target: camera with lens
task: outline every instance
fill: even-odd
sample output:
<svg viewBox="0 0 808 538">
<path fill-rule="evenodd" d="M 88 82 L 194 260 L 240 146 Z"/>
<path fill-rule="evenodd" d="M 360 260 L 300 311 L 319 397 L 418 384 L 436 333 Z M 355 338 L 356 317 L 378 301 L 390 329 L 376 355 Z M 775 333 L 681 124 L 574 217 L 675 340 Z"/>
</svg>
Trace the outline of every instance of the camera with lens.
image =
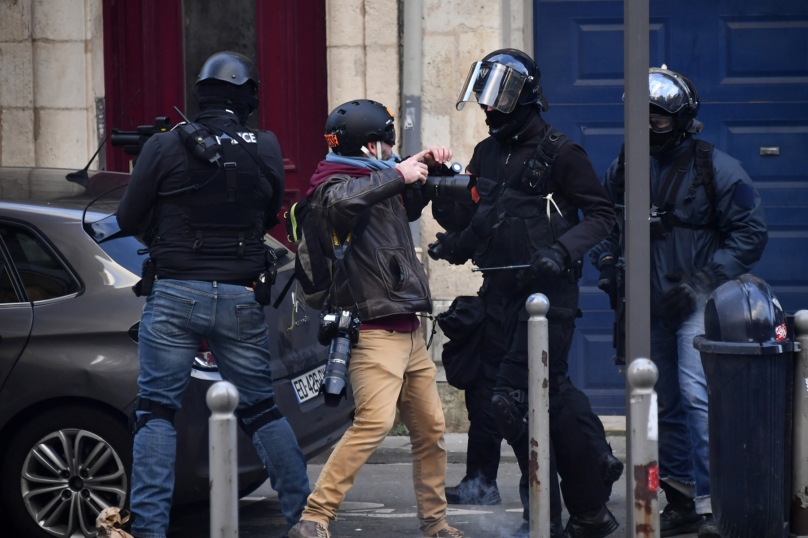
<svg viewBox="0 0 808 538">
<path fill-rule="evenodd" d="M 327 313 L 323 311 L 320 316 L 320 322 L 318 334 L 318 341 L 325 346 L 329 346 L 329 353 L 324 375 L 320 385 L 320 393 L 324 395 L 326 406 L 335 407 L 346 394 L 347 390 L 348 371 L 352 348 L 358 343 L 361 320 L 349 311 L 342 311 L 334 313 Z"/>
<path fill-rule="evenodd" d="M 476 184 L 476 178 L 469 174 L 461 174 L 462 170 L 462 166 L 458 163 L 453 163 L 450 167 L 443 165 L 440 172 L 427 176 L 426 182 L 420 186 L 422 194 L 426 200 L 444 199 L 464 204 L 474 204 L 471 190 Z"/>
</svg>

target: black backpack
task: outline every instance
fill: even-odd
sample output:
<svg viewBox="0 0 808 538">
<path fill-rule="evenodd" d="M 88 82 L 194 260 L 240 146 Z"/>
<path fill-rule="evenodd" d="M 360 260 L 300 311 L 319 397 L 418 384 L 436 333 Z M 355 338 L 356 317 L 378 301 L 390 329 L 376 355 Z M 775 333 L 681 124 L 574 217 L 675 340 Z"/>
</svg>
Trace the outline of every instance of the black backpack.
<svg viewBox="0 0 808 538">
<path fill-rule="evenodd" d="M 317 224 L 311 210 L 310 198 L 305 198 L 293 205 L 285 215 L 288 240 L 295 245 L 297 251 L 294 276 L 300 285 L 305 303 L 312 308 L 322 308 L 332 285 L 335 258 L 334 247 L 344 246 L 345 252 L 359 237 L 368 223 L 370 216 L 369 210 L 360 217 L 354 230 L 349 233 L 343 245 L 323 245 L 317 230 Z M 331 235 L 334 230 L 328 230 Z"/>
</svg>

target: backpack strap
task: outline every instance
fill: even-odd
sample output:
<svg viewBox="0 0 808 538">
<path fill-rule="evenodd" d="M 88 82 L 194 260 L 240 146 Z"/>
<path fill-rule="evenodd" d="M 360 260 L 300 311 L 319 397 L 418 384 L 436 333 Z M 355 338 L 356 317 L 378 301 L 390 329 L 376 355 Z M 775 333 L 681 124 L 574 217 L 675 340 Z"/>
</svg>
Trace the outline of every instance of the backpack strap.
<svg viewBox="0 0 808 538">
<path fill-rule="evenodd" d="M 551 176 L 553 167 L 558 156 L 562 148 L 569 140 L 564 134 L 550 126 L 549 130 L 537 147 L 533 155 L 529 160 L 520 180 L 521 184 L 525 191 L 532 193 L 542 193 L 545 188 L 547 180 Z"/>
<path fill-rule="evenodd" d="M 711 205 L 715 208 L 716 202 L 716 191 L 714 179 L 712 160 L 712 151 L 715 145 L 703 140 L 697 139 L 695 142 L 695 168 L 697 177 L 699 180 L 698 184 L 703 185 Z"/>
</svg>

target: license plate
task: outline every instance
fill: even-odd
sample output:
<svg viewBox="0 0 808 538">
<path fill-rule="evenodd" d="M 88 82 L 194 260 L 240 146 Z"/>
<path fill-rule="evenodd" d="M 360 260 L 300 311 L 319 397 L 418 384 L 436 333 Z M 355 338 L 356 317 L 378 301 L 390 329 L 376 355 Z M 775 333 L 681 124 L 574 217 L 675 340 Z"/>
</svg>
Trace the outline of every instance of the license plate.
<svg viewBox="0 0 808 538">
<path fill-rule="evenodd" d="M 295 390 L 298 401 L 302 403 L 317 396 L 320 389 L 320 383 L 324 376 L 325 370 L 325 364 L 292 380 L 292 384 Z"/>
</svg>

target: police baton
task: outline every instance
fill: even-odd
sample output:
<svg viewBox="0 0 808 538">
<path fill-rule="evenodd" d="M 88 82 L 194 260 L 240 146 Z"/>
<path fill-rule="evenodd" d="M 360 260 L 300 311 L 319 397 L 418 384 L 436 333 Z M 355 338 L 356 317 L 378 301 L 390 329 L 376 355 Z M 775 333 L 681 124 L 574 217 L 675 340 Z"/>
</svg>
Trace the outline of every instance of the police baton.
<svg viewBox="0 0 808 538">
<path fill-rule="evenodd" d="M 529 263 L 522 265 L 514 265 L 494 267 L 482 268 L 473 268 L 471 272 L 481 272 L 502 270 L 517 269 L 526 269 L 530 267 Z"/>
</svg>

